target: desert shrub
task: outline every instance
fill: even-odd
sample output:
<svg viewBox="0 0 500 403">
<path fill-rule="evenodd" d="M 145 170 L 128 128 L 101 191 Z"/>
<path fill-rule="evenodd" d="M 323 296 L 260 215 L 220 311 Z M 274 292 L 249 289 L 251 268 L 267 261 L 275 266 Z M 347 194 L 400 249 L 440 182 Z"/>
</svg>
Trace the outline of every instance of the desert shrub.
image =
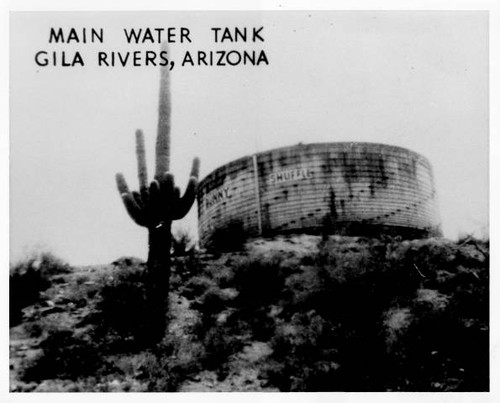
<svg viewBox="0 0 500 403">
<path fill-rule="evenodd" d="M 57 276 L 71 272 L 71 267 L 66 263 L 49 252 L 41 252 L 33 255 L 11 266 L 10 271 L 9 283 L 10 287 L 10 326 L 14 326 L 22 321 L 22 309 L 39 301 L 41 292 L 49 288 L 54 281 L 57 281 Z"/>
<path fill-rule="evenodd" d="M 188 255 L 194 252 L 195 243 L 191 234 L 185 229 L 177 229 L 172 235 L 172 248 L 173 256 L 183 256 Z"/>
<path fill-rule="evenodd" d="M 39 346 L 43 350 L 40 354 L 26 364 L 22 372 L 21 379 L 26 382 L 37 381 L 59 378 L 64 379 L 76 379 L 80 377 L 95 374 L 99 370 L 104 371 L 106 366 L 97 347 L 88 335 L 79 336 L 75 335 L 73 331 L 68 329 L 58 329 L 49 333 Z"/>
<path fill-rule="evenodd" d="M 242 259 L 236 262 L 233 268 L 232 284 L 237 293 L 231 305 L 237 311 L 232 319 L 240 322 L 237 327 L 241 329 L 248 329 L 256 340 L 264 341 L 269 339 L 274 332 L 274 319 L 269 316 L 273 305 L 285 305 L 288 301 L 288 291 L 285 286 L 287 277 L 296 269 L 289 266 L 290 262 L 278 254 L 268 256 L 260 255 Z"/>
<path fill-rule="evenodd" d="M 134 377 L 139 381 L 147 385 L 147 390 L 151 392 L 173 392 L 177 391 L 180 385 L 191 375 L 201 370 L 201 364 L 199 359 L 200 353 L 199 345 L 192 344 L 188 354 L 181 352 L 182 347 L 177 338 L 171 335 L 167 335 L 160 344 L 156 346 L 153 350 L 141 353 L 133 369 Z"/>
<path fill-rule="evenodd" d="M 229 332 L 231 332 L 235 335 L 242 334 L 238 322 L 233 320 L 235 311 L 232 307 L 234 299 L 238 293 L 233 289 L 221 289 L 216 286 L 212 286 L 200 297 L 193 301 L 190 307 L 199 313 L 199 319 L 193 329 L 194 334 L 202 341 L 210 341 L 210 336 L 206 336 L 217 326 L 222 327 Z"/>
<path fill-rule="evenodd" d="M 287 288 L 292 294 L 285 312 L 307 311 L 314 308 L 320 315 L 331 320 L 352 321 L 365 317 L 373 318 L 385 308 L 396 300 L 403 300 L 415 290 L 420 285 L 421 279 L 415 270 L 402 269 L 389 260 L 387 256 L 388 245 L 377 240 L 364 244 L 349 242 L 344 244 L 326 243 L 316 254 L 302 258 L 302 263 L 308 263 L 301 270 L 287 279 Z"/>
<path fill-rule="evenodd" d="M 112 266 L 119 269 L 136 267 L 140 266 L 144 263 L 141 259 L 131 256 L 124 256 L 117 259 L 111 263 Z"/>
<path fill-rule="evenodd" d="M 141 349 L 148 344 L 151 328 L 154 324 L 153 308 L 148 297 L 148 278 L 145 265 L 141 263 L 134 265 L 121 267 L 114 270 L 113 275 L 104 278 L 104 284 L 96 296 L 95 310 L 88 322 L 95 324 L 95 336 L 101 339 L 104 346 L 111 351 L 132 351 Z"/>
<path fill-rule="evenodd" d="M 204 352 L 200 359 L 200 361 L 205 369 L 217 371 L 219 379 L 223 379 L 227 373 L 227 362 L 229 357 L 241 350 L 244 344 L 242 340 L 231 326 L 221 325 L 217 324 L 208 329 L 202 340 L 202 344 L 204 348 Z"/>
<path fill-rule="evenodd" d="M 392 389 L 397 390 L 472 391 L 485 391 L 489 389 L 488 380 L 489 354 L 489 261 L 487 245 L 475 245 L 474 239 L 472 243 L 455 245 L 453 250 L 454 266 L 444 265 L 434 275 L 424 280 L 424 288 L 418 289 L 409 305 L 412 315 L 412 321 L 399 336 L 389 356 L 396 369 L 389 383 Z"/>
<path fill-rule="evenodd" d="M 336 344 L 335 328 L 313 310 L 306 313 L 297 313 L 288 321 L 280 321 L 275 334 L 271 341 L 273 352 L 272 357 L 265 366 L 265 373 L 270 383 L 279 387 L 281 391 L 326 391 L 335 389 L 335 374 L 339 367 L 338 361 L 339 355 Z"/>
<path fill-rule="evenodd" d="M 401 242 L 389 239 L 370 241 L 362 244 L 349 242 L 324 243 L 318 252 L 302 258 L 300 270 L 294 272 L 286 278 L 285 286 L 286 292 L 281 293 L 282 300 L 274 300 L 282 307 L 276 311 L 276 330 L 270 342 L 273 352 L 266 368 L 266 374 L 270 383 L 284 391 L 317 391 L 326 390 L 349 391 L 376 391 L 389 390 L 412 391 L 436 391 L 440 390 L 473 391 L 488 389 L 488 254 L 487 245 L 471 243 L 460 245 L 441 240 L 426 240 Z"/>
<path fill-rule="evenodd" d="M 197 298 L 201 296 L 210 288 L 216 286 L 216 282 L 212 279 L 205 275 L 199 275 L 189 279 L 180 289 L 180 293 L 187 298 L 191 300 Z"/>
<path fill-rule="evenodd" d="M 283 310 L 279 313 L 277 321 L 279 325 L 271 343 L 274 352 L 271 357 L 277 365 L 269 371 L 270 381 L 284 391 L 367 390 L 381 390 L 377 381 L 378 371 L 373 369 L 382 361 L 384 349 L 383 339 L 379 333 L 380 310 L 389 300 L 376 289 L 378 284 L 371 275 L 371 267 L 360 268 L 356 271 L 345 273 L 344 268 L 330 265 L 304 268 L 302 272 L 294 274 L 287 279 L 287 287 L 291 291 L 289 302 L 283 303 Z"/>
<path fill-rule="evenodd" d="M 221 288 L 230 288 L 234 286 L 234 268 L 238 266 L 241 261 L 247 258 L 236 253 L 230 253 L 213 260 L 203 268 L 201 275 L 205 276 L 213 281 Z"/>
<path fill-rule="evenodd" d="M 248 234 L 244 228 L 243 222 L 237 220 L 233 220 L 223 227 L 217 228 L 212 234 L 209 240 L 207 241 L 205 246 L 207 250 L 214 252 L 232 252 L 242 250 L 248 238 Z"/>
<path fill-rule="evenodd" d="M 227 308 L 231 302 L 234 298 L 234 294 L 229 289 L 229 292 L 221 289 L 216 286 L 212 286 L 205 291 L 202 296 L 192 302 L 191 307 L 196 310 L 201 314 L 202 319 L 207 318 L 214 318 L 218 314 Z"/>
<path fill-rule="evenodd" d="M 264 257 L 263 255 L 250 258 L 235 258 L 227 260 L 223 269 L 212 267 L 207 269 L 204 274 L 191 279 L 184 288 L 183 295 L 194 298 L 190 307 L 199 313 L 199 320 L 193 330 L 204 349 L 204 353 L 200 359 L 206 369 L 215 370 L 220 378 L 224 377 L 228 368 L 228 358 L 243 348 L 244 340 L 255 339 L 269 339 L 274 331 L 274 321 L 269 315 L 272 302 L 279 300 L 285 283 L 287 268 L 282 266 L 282 261 L 278 256 Z M 225 271 L 221 276 L 220 270 Z"/>
<path fill-rule="evenodd" d="M 172 260 L 171 273 L 172 280 L 171 283 L 172 288 L 176 290 L 180 286 L 182 286 L 185 282 L 198 275 L 202 272 L 203 267 L 200 261 L 199 255 L 193 250 L 186 256 L 176 257 Z M 174 277 L 177 277 L 177 281 L 174 280 Z"/>
<path fill-rule="evenodd" d="M 489 363 L 488 340 L 488 328 L 487 323 L 483 323 L 456 310 L 456 304 L 461 297 L 457 295 L 445 295 L 433 292 L 428 300 L 415 299 L 411 306 L 412 319 L 407 327 L 396 339 L 387 358 L 388 366 L 394 370 L 386 374 L 387 378 L 386 383 L 391 390 L 418 391 L 488 391 L 488 367 Z"/>
<path fill-rule="evenodd" d="M 283 265 L 283 258 L 276 254 L 269 256 L 260 255 L 240 260 L 233 268 L 233 282 L 235 287 L 239 294 L 235 302 L 238 309 L 247 310 L 254 310 L 260 307 L 267 307 L 272 303 L 280 298 L 284 288 L 286 278 L 291 272 L 290 268 Z"/>
<path fill-rule="evenodd" d="M 434 277 L 438 269 L 441 269 L 453 271 L 456 266 L 456 257 L 457 249 L 455 243 L 430 239 L 411 242 L 407 241 L 390 245 L 387 255 L 387 258 L 391 265 L 397 270 L 413 272 L 418 275 L 421 279 L 426 279 Z"/>
</svg>

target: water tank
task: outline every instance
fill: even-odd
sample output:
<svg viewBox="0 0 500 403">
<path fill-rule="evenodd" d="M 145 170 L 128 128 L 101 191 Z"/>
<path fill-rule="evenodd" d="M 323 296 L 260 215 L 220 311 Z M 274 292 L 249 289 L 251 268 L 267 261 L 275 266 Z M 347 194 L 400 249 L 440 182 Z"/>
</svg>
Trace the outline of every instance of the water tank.
<svg viewBox="0 0 500 403">
<path fill-rule="evenodd" d="M 332 233 L 352 235 L 371 236 L 383 233 L 411 238 L 418 238 L 440 235 L 440 225 L 437 210 L 432 168 L 428 160 L 419 154 L 404 148 L 384 144 L 349 142 L 302 144 L 270 150 L 235 160 L 216 169 L 205 177 L 200 183 L 198 194 L 199 231 L 201 244 L 205 246 L 216 233 L 236 224 L 250 236 L 267 236 L 286 233 Z"/>
</svg>

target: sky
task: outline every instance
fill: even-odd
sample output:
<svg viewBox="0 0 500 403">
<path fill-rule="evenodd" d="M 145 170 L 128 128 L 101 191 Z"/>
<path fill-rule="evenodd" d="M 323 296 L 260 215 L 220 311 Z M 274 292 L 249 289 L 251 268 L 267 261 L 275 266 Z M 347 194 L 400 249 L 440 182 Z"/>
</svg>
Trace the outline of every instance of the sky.
<svg viewBox="0 0 500 403">
<path fill-rule="evenodd" d="M 193 156 L 201 158 L 201 178 L 222 164 L 245 155 L 302 142 L 367 141 L 401 146 L 423 154 L 432 163 L 444 236 L 452 239 L 465 233 L 488 236 L 488 127 L 489 123 L 488 42 L 488 16 L 486 12 L 470 11 L 346 12 L 335 11 L 213 12 L 73 12 L 15 13 L 11 14 L 10 79 L 10 257 L 13 262 L 38 249 L 49 250 L 73 264 L 109 263 L 121 256 L 147 257 L 147 230 L 134 224 L 123 207 L 114 182 L 115 173 L 123 172 L 132 188 L 137 187 L 134 131 L 139 128 L 145 132 L 149 172 L 153 172 L 157 116 L 159 69 L 154 67 L 97 67 L 95 61 L 97 51 L 159 51 L 159 44 L 128 45 L 124 39 L 123 28 L 189 27 L 192 43 L 171 43 L 170 52 L 177 64 L 172 71 L 172 170 L 180 187 L 185 186 Z M 182 67 L 180 62 L 185 51 L 264 50 L 270 65 L 225 67 L 219 66 Z M 104 28 L 104 43 L 48 44 L 50 27 Z M 263 27 L 264 42 L 214 43 L 212 27 Z M 59 61 L 64 50 L 68 59 L 78 50 L 86 62 L 85 67 L 37 66 L 33 56 L 40 51 L 56 51 Z M 196 233 L 196 208 L 175 226 Z"/>
</svg>

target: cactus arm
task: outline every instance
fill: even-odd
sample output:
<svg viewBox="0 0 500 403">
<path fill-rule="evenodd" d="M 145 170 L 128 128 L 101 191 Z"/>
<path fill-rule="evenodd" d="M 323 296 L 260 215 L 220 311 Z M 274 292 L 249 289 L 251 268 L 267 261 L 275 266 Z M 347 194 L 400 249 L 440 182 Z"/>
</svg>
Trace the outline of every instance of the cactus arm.
<svg viewBox="0 0 500 403">
<path fill-rule="evenodd" d="M 146 159 L 145 152 L 145 148 L 144 135 L 141 130 L 136 130 L 136 149 L 138 168 L 139 190 L 142 203 L 144 206 L 147 205 L 149 197 L 148 186 Z"/>
<path fill-rule="evenodd" d="M 163 201 L 166 204 L 171 204 L 171 205 L 175 204 L 175 200 L 173 200 L 174 188 L 174 177 L 171 173 L 167 172 L 162 177 L 160 183 L 160 185 Z"/>
<path fill-rule="evenodd" d="M 180 191 L 179 187 L 176 186 L 174 189 L 174 196 L 173 196 L 175 200 L 179 201 L 180 199 Z"/>
<path fill-rule="evenodd" d="M 141 197 L 140 193 L 136 191 L 131 191 L 133 192 L 130 192 L 133 197 L 134 200 L 138 207 L 142 210 L 144 210 L 145 207 Z"/>
<path fill-rule="evenodd" d="M 159 183 L 156 179 L 151 182 L 149 189 L 150 198 L 152 201 L 158 199 L 160 194 L 160 185 Z"/>
<path fill-rule="evenodd" d="M 153 180 L 150 185 L 149 190 L 149 197 L 148 212 L 151 216 L 155 217 L 157 222 L 152 225 L 156 225 L 160 223 L 159 212 L 161 208 L 160 197 L 161 193 L 160 192 L 160 185 L 157 180 Z"/>
<path fill-rule="evenodd" d="M 135 192 L 130 193 L 128 186 L 124 177 L 120 172 L 116 176 L 116 181 L 118 190 L 122 198 L 122 200 L 129 215 L 138 225 L 145 226 L 144 215 L 141 210 L 140 204 L 137 203 L 136 199 Z"/>
<path fill-rule="evenodd" d="M 160 71 L 160 82 L 159 105 L 159 116 L 157 129 L 156 152 L 156 165 L 155 178 L 159 180 L 164 173 L 169 171 L 170 163 L 170 133 L 171 123 L 170 119 L 171 113 L 170 80 L 169 66 L 163 66 Z M 168 51 L 168 46 L 166 42 L 161 45 L 161 51 Z"/>
<path fill-rule="evenodd" d="M 198 179 L 199 175 L 200 161 L 198 157 L 195 157 L 193 160 L 190 176 L 195 178 Z"/>
<path fill-rule="evenodd" d="M 147 179 L 147 171 L 145 151 L 144 135 L 141 130 L 136 130 L 136 152 L 137 156 L 138 170 L 139 188 L 142 189 L 147 187 L 148 180 Z"/>
<path fill-rule="evenodd" d="M 115 177 L 118 190 L 120 195 L 129 193 L 129 189 L 123 174 L 119 173 L 115 175 Z"/>
<path fill-rule="evenodd" d="M 184 195 L 180 199 L 177 207 L 174 212 L 174 219 L 180 219 L 184 217 L 188 213 L 194 202 L 196 197 L 196 193 L 198 184 L 198 180 L 194 177 L 191 177 L 188 182 Z"/>
<path fill-rule="evenodd" d="M 147 227 L 147 221 L 144 213 L 135 201 L 133 196 L 129 193 L 122 194 L 122 199 L 129 215 L 138 225 Z"/>
<path fill-rule="evenodd" d="M 145 186 L 140 188 L 140 193 L 142 202 L 145 207 L 149 204 L 149 190 L 147 186 Z"/>
<path fill-rule="evenodd" d="M 196 156 L 193 160 L 190 177 L 189 181 L 184 194 L 179 200 L 177 207 L 174 212 L 174 219 L 180 219 L 184 217 L 189 211 L 193 204 L 195 199 L 198 185 L 198 179 L 200 163 L 199 159 Z"/>
<path fill-rule="evenodd" d="M 194 197 L 196 193 L 198 184 L 198 180 L 196 178 L 192 177 L 188 180 L 188 184 L 185 191 L 183 196 L 181 197 L 180 202 L 181 205 L 192 204 L 194 200 Z"/>
</svg>

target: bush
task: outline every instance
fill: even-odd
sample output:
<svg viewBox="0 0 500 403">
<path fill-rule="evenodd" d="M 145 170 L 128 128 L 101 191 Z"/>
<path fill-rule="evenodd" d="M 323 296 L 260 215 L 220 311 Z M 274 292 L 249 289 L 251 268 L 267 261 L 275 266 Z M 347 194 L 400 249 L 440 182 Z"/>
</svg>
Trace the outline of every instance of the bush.
<svg viewBox="0 0 500 403">
<path fill-rule="evenodd" d="M 172 259 L 171 272 L 171 288 L 175 290 L 179 287 L 182 287 L 183 284 L 191 279 L 201 273 L 202 267 L 199 256 L 193 249 L 187 256 L 177 257 Z"/>
<path fill-rule="evenodd" d="M 207 241 L 205 246 L 207 250 L 214 252 L 233 252 L 242 250 L 248 238 L 248 234 L 244 228 L 243 222 L 237 220 L 233 220 L 223 227 L 217 228 L 212 234 L 209 240 Z"/>
<path fill-rule="evenodd" d="M 266 364 L 266 374 L 271 384 L 278 386 L 281 391 L 328 391 L 335 388 L 335 382 L 332 383 L 332 379 L 339 367 L 337 361 L 341 357 L 336 347 L 334 330 L 328 322 L 313 310 L 306 313 L 295 313 L 289 321 L 281 321 L 271 342 L 273 350 L 272 359 Z"/>
<path fill-rule="evenodd" d="M 14 326 L 18 324 L 22 321 L 22 309 L 39 301 L 41 292 L 49 288 L 59 275 L 66 274 L 72 271 L 72 267 L 49 252 L 41 252 L 33 255 L 11 266 L 9 279 L 10 287 L 10 326 Z"/>
<path fill-rule="evenodd" d="M 210 288 L 216 286 L 216 282 L 205 275 L 199 275 L 189 279 L 180 289 L 180 293 L 187 298 L 191 300 L 197 298 L 201 296 Z"/>
<path fill-rule="evenodd" d="M 95 324 L 95 334 L 109 351 L 137 351 L 148 345 L 152 327 L 154 326 L 154 309 L 148 295 L 148 276 L 144 262 L 115 268 L 112 275 L 104 279 L 105 282 L 97 296 L 94 312 L 88 322 Z"/>
<path fill-rule="evenodd" d="M 204 348 L 204 353 L 201 359 L 203 367 L 209 370 L 217 370 L 220 380 L 227 374 L 227 362 L 229 357 L 242 349 L 243 343 L 236 333 L 230 327 L 222 325 L 215 325 L 208 330 L 203 339 L 202 344 Z"/>
<path fill-rule="evenodd" d="M 189 346 L 189 351 L 175 336 L 168 334 L 161 343 L 152 350 L 140 354 L 136 364 L 132 370 L 135 378 L 141 382 L 146 383 L 148 392 L 175 392 L 188 377 L 198 372 L 202 369 L 200 359 L 201 350 L 198 344 L 190 341 Z"/>
<path fill-rule="evenodd" d="M 233 278 L 234 286 L 239 293 L 236 302 L 238 309 L 247 310 L 252 310 L 262 307 L 267 307 L 281 298 L 284 291 L 285 281 L 288 276 L 294 271 L 287 266 L 284 258 L 278 254 L 267 256 L 262 255 L 243 259 L 237 262 L 233 268 Z"/>
<path fill-rule="evenodd" d="M 445 265 L 424 281 L 423 287 L 416 292 L 408 305 L 413 318 L 395 340 L 389 357 L 395 369 L 392 379 L 388 382 L 391 388 L 395 390 L 409 390 L 462 391 L 485 391 L 489 390 L 488 379 L 489 355 L 489 280 L 488 269 L 489 261 L 486 248 L 480 253 L 466 245 L 458 245 L 453 252 L 454 266 Z M 461 266 L 466 261 L 467 267 Z"/>
<path fill-rule="evenodd" d="M 183 229 L 179 229 L 174 232 L 172 238 L 172 242 L 173 256 L 183 256 L 188 255 L 194 252 L 195 243 L 192 236 L 187 230 Z"/>
<path fill-rule="evenodd" d="M 431 239 L 407 242 L 372 241 L 365 245 L 355 244 L 328 244 L 316 254 L 301 259 L 307 266 L 287 278 L 286 287 L 290 291 L 289 298 L 280 302 L 284 309 L 278 310 L 276 331 L 271 340 L 273 351 L 266 370 L 270 383 L 285 391 L 380 391 L 387 390 L 410 391 L 488 391 L 488 246 L 481 244 L 457 245 L 447 241 Z"/>
<path fill-rule="evenodd" d="M 105 368 L 104 362 L 100 355 L 96 344 L 87 336 L 76 336 L 70 329 L 60 329 L 50 332 L 48 335 L 39 345 L 43 352 L 25 365 L 21 377 L 23 381 L 28 382 L 34 381 L 38 382 L 45 379 L 76 379 L 82 376 L 96 375 L 96 370 Z"/>
</svg>

